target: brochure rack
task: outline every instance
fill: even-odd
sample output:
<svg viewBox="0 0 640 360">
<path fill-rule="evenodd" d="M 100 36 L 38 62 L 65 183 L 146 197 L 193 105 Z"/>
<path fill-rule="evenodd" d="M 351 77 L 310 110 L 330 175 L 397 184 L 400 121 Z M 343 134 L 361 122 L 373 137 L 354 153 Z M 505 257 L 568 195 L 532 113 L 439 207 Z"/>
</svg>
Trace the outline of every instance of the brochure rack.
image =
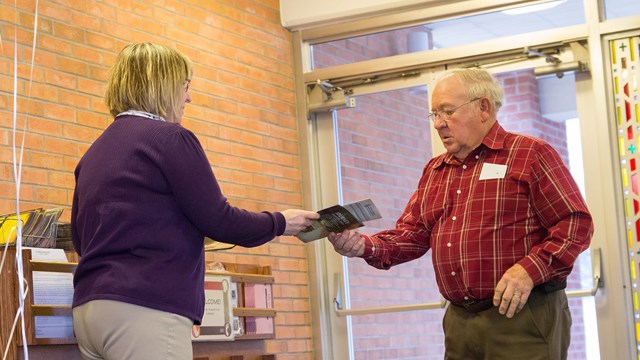
<svg viewBox="0 0 640 360">
<path fill-rule="evenodd" d="M 65 273 L 73 273 L 77 266 L 77 254 L 72 251 L 64 251 L 70 263 L 56 262 L 35 261 L 31 259 L 31 251 L 25 248 L 22 253 L 25 282 L 25 286 L 28 290 L 24 305 L 24 314 L 27 345 L 54 345 L 73 344 L 77 343 L 75 337 L 65 338 L 36 338 L 35 329 L 35 316 L 72 316 L 72 311 L 70 305 L 34 305 L 33 278 L 33 271 L 39 271 Z M 245 319 L 253 317 L 264 317 L 273 319 L 276 315 L 275 309 L 250 307 L 245 306 L 244 289 L 245 284 L 274 284 L 274 279 L 269 266 L 225 263 L 226 272 L 206 272 L 210 274 L 229 275 L 232 281 L 238 283 L 238 306 L 233 309 L 233 315 Z M 0 322 L 0 355 L 4 352 L 18 308 L 18 283 L 16 271 L 16 247 L 9 247 L 5 256 L 5 262 L 0 277 L 0 318 L 7 320 Z M 23 345 L 20 326 L 18 325 L 8 346 L 7 358 L 17 358 L 18 352 L 18 347 Z M 249 334 L 236 335 L 235 340 L 268 339 L 275 338 L 275 331 L 269 333 Z M 268 303 L 273 304 L 272 292 Z"/>
<path fill-rule="evenodd" d="M 67 338 L 37 338 L 35 332 L 35 316 L 71 316 L 71 307 L 67 305 L 33 305 L 34 300 L 33 281 L 33 271 L 73 273 L 77 265 L 76 262 L 65 263 L 61 262 L 44 262 L 31 260 L 31 250 L 25 249 L 22 251 L 23 265 L 23 272 L 25 284 L 26 297 L 24 301 L 24 321 L 26 332 L 26 339 L 27 345 L 50 345 L 73 344 L 77 343 L 75 337 Z M 19 307 L 19 285 L 16 272 L 16 251 L 15 247 L 9 247 L 5 256 L 5 262 L 0 277 L 0 318 L 8 320 L 0 322 L 0 342 L 3 352 L 10 335 L 12 325 Z M 7 358 L 17 358 L 17 347 L 23 345 L 20 326 L 18 325 L 8 346 Z M 77 261 L 77 255 L 72 252 L 66 252 L 67 258 L 71 261 Z"/>
<path fill-rule="evenodd" d="M 223 264 L 227 272 L 209 271 L 205 273 L 215 275 L 229 275 L 232 282 L 238 283 L 238 306 L 233 309 L 233 315 L 244 318 L 246 320 L 253 317 L 263 317 L 272 318 L 276 316 L 276 311 L 272 308 L 259 308 L 246 306 L 245 289 L 246 284 L 274 284 L 274 278 L 271 274 L 271 266 L 264 266 L 244 264 L 224 263 Z M 269 333 L 249 334 L 237 335 L 234 340 L 263 339 L 270 339 L 275 338 L 275 331 Z M 271 291 L 267 304 L 273 304 L 273 295 Z"/>
</svg>

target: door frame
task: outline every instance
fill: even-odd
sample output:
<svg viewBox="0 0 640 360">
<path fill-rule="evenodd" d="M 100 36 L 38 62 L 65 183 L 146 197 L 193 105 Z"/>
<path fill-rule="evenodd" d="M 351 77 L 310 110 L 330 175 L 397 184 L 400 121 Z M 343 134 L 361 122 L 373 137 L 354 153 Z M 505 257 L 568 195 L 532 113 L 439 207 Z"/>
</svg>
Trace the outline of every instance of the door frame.
<svg viewBox="0 0 640 360">
<path fill-rule="evenodd" d="M 603 282 L 607 285 L 597 293 L 595 298 L 601 358 L 637 358 L 635 330 L 629 285 L 628 256 L 623 242 L 610 239 L 626 239 L 620 184 L 618 180 L 619 168 L 615 159 L 616 143 L 612 139 L 611 122 L 601 120 L 615 118 L 611 101 L 596 101 L 595 99 L 610 99 L 610 82 L 605 75 L 606 37 L 611 35 L 604 35 L 587 27 L 571 27 L 569 41 L 579 38 L 586 40 L 590 73 L 576 76 L 577 107 L 581 125 L 581 139 L 583 144 L 595 144 L 582 147 L 584 162 L 586 199 L 595 223 L 595 231 L 591 247 L 602 249 Z M 299 54 L 295 48 L 298 103 L 299 114 L 309 114 L 300 117 L 302 166 L 310 171 L 303 178 L 304 185 L 309 191 L 305 200 L 310 208 L 317 209 L 341 203 L 335 111 L 307 112 L 310 84 L 316 80 L 365 77 L 380 71 L 387 73 L 394 69 L 389 59 L 380 59 L 304 72 L 304 63 L 310 64 L 310 59 L 302 59 L 304 45 L 299 34 L 294 33 L 294 46 L 299 41 Z M 344 258 L 335 252 L 329 242 L 320 241 L 308 244 L 312 312 L 314 328 L 315 359 L 342 359 L 346 353 L 353 359 L 349 318 L 336 316 L 334 303 L 339 290 L 348 296 L 344 283 L 346 268 Z M 533 38 L 540 42 L 556 43 L 568 33 L 564 29 L 544 32 L 543 37 L 530 34 L 514 37 L 507 43 L 503 41 L 492 41 L 492 48 L 483 43 L 473 44 L 462 49 L 441 49 L 435 57 L 438 61 L 429 63 L 421 53 L 419 62 L 415 53 L 394 57 L 393 63 L 402 65 L 401 71 L 406 71 L 408 64 L 422 71 L 420 75 L 409 79 L 397 79 L 368 87 L 362 86 L 354 90 L 354 96 L 426 84 L 431 86 L 447 62 L 459 63 L 471 53 L 479 56 L 488 48 L 500 50 L 491 55 L 516 51 Z M 627 18 L 607 28 L 614 33 L 631 23 Z M 442 152 L 441 143 L 434 141 L 434 155 Z M 348 298 L 341 299 L 349 307 Z"/>
</svg>

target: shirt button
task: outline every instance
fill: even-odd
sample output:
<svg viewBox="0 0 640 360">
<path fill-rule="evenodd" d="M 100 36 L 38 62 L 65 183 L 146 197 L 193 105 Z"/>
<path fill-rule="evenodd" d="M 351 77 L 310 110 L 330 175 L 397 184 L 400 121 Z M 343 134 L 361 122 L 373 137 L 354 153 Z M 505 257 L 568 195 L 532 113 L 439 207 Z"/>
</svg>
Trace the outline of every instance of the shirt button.
<svg viewBox="0 0 640 360">
<path fill-rule="evenodd" d="M 447 247 L 451 247 L 453 245 L 450 243 L 451 242 L 447 243 Z"/>
<path fill-rule="evenodd" d="M 453 216 L 452 219 L 453 220 L 455 221 L 457 218 L 456 216 Z"/>
<path fill-rule="evenodd" d="M 467 165 L 463 165 L 462 167 L 463 169 L 467 169 Z"/>
<path fill-rule="evenodd" d="M 458 194 L 462 193 L 461 192 L 461 190 L 459 189 L 455 192 Z"/>
<path fill-rule="evenodd" d="M 479 155 L 475 155 L 475 159 L 479 159 Z"/>
<path fill-rule="evenodd" d="M 455 276 L 456 274 L 455 270 L 454 272 L 453 270 L 451 273 L 452 276 Z"/>
<path fill-rule="evenodd" d="M 469 297 L 468 296 L 464 296 L 464 300 L 469 300 Z"/>
</svg>

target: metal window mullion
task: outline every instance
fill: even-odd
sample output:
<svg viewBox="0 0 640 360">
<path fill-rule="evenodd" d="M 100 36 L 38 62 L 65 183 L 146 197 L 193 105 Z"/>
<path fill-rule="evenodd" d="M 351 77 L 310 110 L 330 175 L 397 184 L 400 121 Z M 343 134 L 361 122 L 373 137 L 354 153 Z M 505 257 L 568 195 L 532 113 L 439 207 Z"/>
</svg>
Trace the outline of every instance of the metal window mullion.
<svg viewBox="0 0 640 360">
<path fill-rule="evenodd" d="M 303 73 L 305 84 L 312 84 L 319 80 L 329 80 L 333 82 L 346 81 L 388 74 L 415 71 L 421 71 L 440 66 L 456 67 L 466 64 L 498 62 L 505 59 L 512 59 L 516 57 L 527 59 L 525 49 L 530 48 L 540 52 L 568 47 L 568 42 L 586 39 L 587 35 L 586 28 L 583 24 L 551 31 L 545 31 L 480 42 L 475 44 L 442 49 L 423 51 L 354 63 L 323 68 Z M 542 44 L 539 39 L 545 39 Z M 486 49 L 493 49 L 490 53 Z"/>
</svg>

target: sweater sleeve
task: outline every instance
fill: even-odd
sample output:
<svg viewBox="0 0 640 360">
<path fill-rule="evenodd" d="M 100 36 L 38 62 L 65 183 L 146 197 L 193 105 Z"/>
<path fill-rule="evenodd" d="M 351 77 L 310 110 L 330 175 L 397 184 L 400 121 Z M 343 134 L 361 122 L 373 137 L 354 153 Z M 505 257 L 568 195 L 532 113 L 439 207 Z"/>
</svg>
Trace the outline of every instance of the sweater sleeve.
<svg viewBox="0 0 640 360">
<path fill-rule="evenodd" d="M 72 241 L 76 252 L 80 257 L 82 254 L 78 232 L 77 225 L 78 203 L 78 195 L 76 189 L 74 189 L 72 204 L 70 224 Z M 77 182 L 77 169 L 75 175 Z"/>
<path fill-rule="evenodd" d="M 177 201 L 178 206 L 184 214 L 204 235 L 217 241 L 249 247 L 261 245 L 284 233 L 286 223 L 283 215 L 278 212 L 251 212 L 230 205 L 222 192 L 200 143 L 192 132 L 180 126 L 179 130 L 169 135 L 162 145 L 162 161 L 158 164 L 161 168 Z"/>
</svg>

